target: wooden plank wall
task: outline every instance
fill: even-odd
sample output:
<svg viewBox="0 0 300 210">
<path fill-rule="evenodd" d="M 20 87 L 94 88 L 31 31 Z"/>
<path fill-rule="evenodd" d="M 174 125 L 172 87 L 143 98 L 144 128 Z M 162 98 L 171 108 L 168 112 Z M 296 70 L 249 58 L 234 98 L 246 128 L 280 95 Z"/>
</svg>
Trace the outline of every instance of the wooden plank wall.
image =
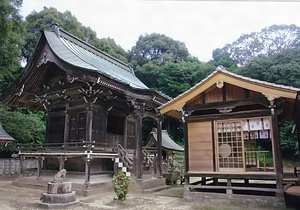
<svg viewBox="0 0 300 210">
<path fill-rule="evenodd" d="M 192 172 L 212 172 L 213 170 L 213 152 L 212 137 L 212 133 L 211 122 L 191 122 L 193 123 L 188 123 L 188 134 L 189 166 L 189 171 Z"/>
</svg>

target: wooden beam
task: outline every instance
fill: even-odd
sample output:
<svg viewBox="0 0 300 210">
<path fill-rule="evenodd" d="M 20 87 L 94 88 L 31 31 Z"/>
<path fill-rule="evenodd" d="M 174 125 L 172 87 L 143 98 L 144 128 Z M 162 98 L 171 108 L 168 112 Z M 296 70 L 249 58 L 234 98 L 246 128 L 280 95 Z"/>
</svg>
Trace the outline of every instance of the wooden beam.
<svg viewBox="0 0 300 210">
<path fill-rule="evenodd" d="M 270 109 L 259 109 L 255 110 L 245 111 L 240 112 L 236 112 L 225 114 L 220 114 L 222 113 L 216 114 L 205 115 L 189 116 L 186 120 L 189 122 L 201 122 L 206 121 L 223 120 L 235 118 L 248 118 L 253 117 L 270 116 L 271 114 L 271 113 Z"/>
<path fill-rule="evenodd" d="M 262 98 L 250 98 L 239 100 L 225 101 L 209 103 L 201 104 L 194 104 L 190 105 L 186 104 L 184 107 L 184 110 L 187 111 L 195 111 L 200 110 L 215 109 L 217 110 L 222 109 L 228 107 L 233 107 L 242 106 L 259 104 L 263 105 L 267 108 L 269 104 L 269 101 L 264 97 L 260 97 Z"/>
</svg>

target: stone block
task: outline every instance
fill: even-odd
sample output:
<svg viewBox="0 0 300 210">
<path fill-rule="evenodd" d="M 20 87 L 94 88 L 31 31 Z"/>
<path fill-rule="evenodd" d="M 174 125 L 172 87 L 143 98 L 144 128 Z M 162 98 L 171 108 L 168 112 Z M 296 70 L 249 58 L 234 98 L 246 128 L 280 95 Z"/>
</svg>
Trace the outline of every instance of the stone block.
<svg viewBox="0 0 300 210">
<path fill-rule="evenodd" d="M 75 191 L 70 192 L 72 193 L 62 194 L 54 194 L 42 193 L 40 200 L 43 203 L 48 203 L 59 204 L 75 202 L 76 201 L 75 192 Z"/>
<path fill-rule="evenodd" d="M 48 184 L 47 193 L 50 194 L 64 194 L 71 193 L 72 191 L 72 183 L 70 182 L 49 182 Z"/>
</svg>

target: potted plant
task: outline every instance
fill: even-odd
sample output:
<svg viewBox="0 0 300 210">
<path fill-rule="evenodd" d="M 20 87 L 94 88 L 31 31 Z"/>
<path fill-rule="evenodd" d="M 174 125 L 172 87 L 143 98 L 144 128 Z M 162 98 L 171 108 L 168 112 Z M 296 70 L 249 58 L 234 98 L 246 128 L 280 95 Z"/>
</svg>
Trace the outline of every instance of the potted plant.
<svg viewBox="0 0 300 210">
<path fill-rule="evenodd" d="M 118 173 L 113 176 L 112 180 L 114 187 L 115 192 L 117 196 L 118 200 L 125 200 L 126 196 L 128 192 L 129 182 L 130 184 L 130 178 L 126 176 L 126 174 L 121 170 L 119 170 Z"/>
</svg>

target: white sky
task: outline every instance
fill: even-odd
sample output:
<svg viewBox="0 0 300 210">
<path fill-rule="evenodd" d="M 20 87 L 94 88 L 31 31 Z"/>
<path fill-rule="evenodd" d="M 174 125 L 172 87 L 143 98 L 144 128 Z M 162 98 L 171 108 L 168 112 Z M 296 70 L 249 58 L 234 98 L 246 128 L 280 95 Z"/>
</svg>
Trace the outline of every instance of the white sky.
<svg viewBox="0 0 300 210">
<path fill-rule="evenodd" d="M 25 17 L 34 10 L 38 12 L 42 10 L 44 6 L 49 7 L 53 7 L 62 12 L 69 10 L 83 25 L 88 26 L 97 33 L 98 38 L 110 38 L 114 39 L 116 43 L 126 50 L 130 49 L 134 46 L 140 35 L 155 33 L 165 34 L 175 40 L 184 42 L 190 53 L 202 61 L 208 61 L 212 56 L 212 51 L 217 48 L 223 48 L 227 43 L 231 43 L 239 38 L 243 34 L 249 34 L 252 32 L 258 32 L 263 28 L 276 24 L 294 24 L 300 27 L 300 2 L 294 1 L 287 2 L 283 1 L 265 1 L 261 2 L 255 1 L 190 1 L 184 0 L 180 1 L 138 0 L 23 0 L 23 6 L 20 13 Z"/>
</svg>

